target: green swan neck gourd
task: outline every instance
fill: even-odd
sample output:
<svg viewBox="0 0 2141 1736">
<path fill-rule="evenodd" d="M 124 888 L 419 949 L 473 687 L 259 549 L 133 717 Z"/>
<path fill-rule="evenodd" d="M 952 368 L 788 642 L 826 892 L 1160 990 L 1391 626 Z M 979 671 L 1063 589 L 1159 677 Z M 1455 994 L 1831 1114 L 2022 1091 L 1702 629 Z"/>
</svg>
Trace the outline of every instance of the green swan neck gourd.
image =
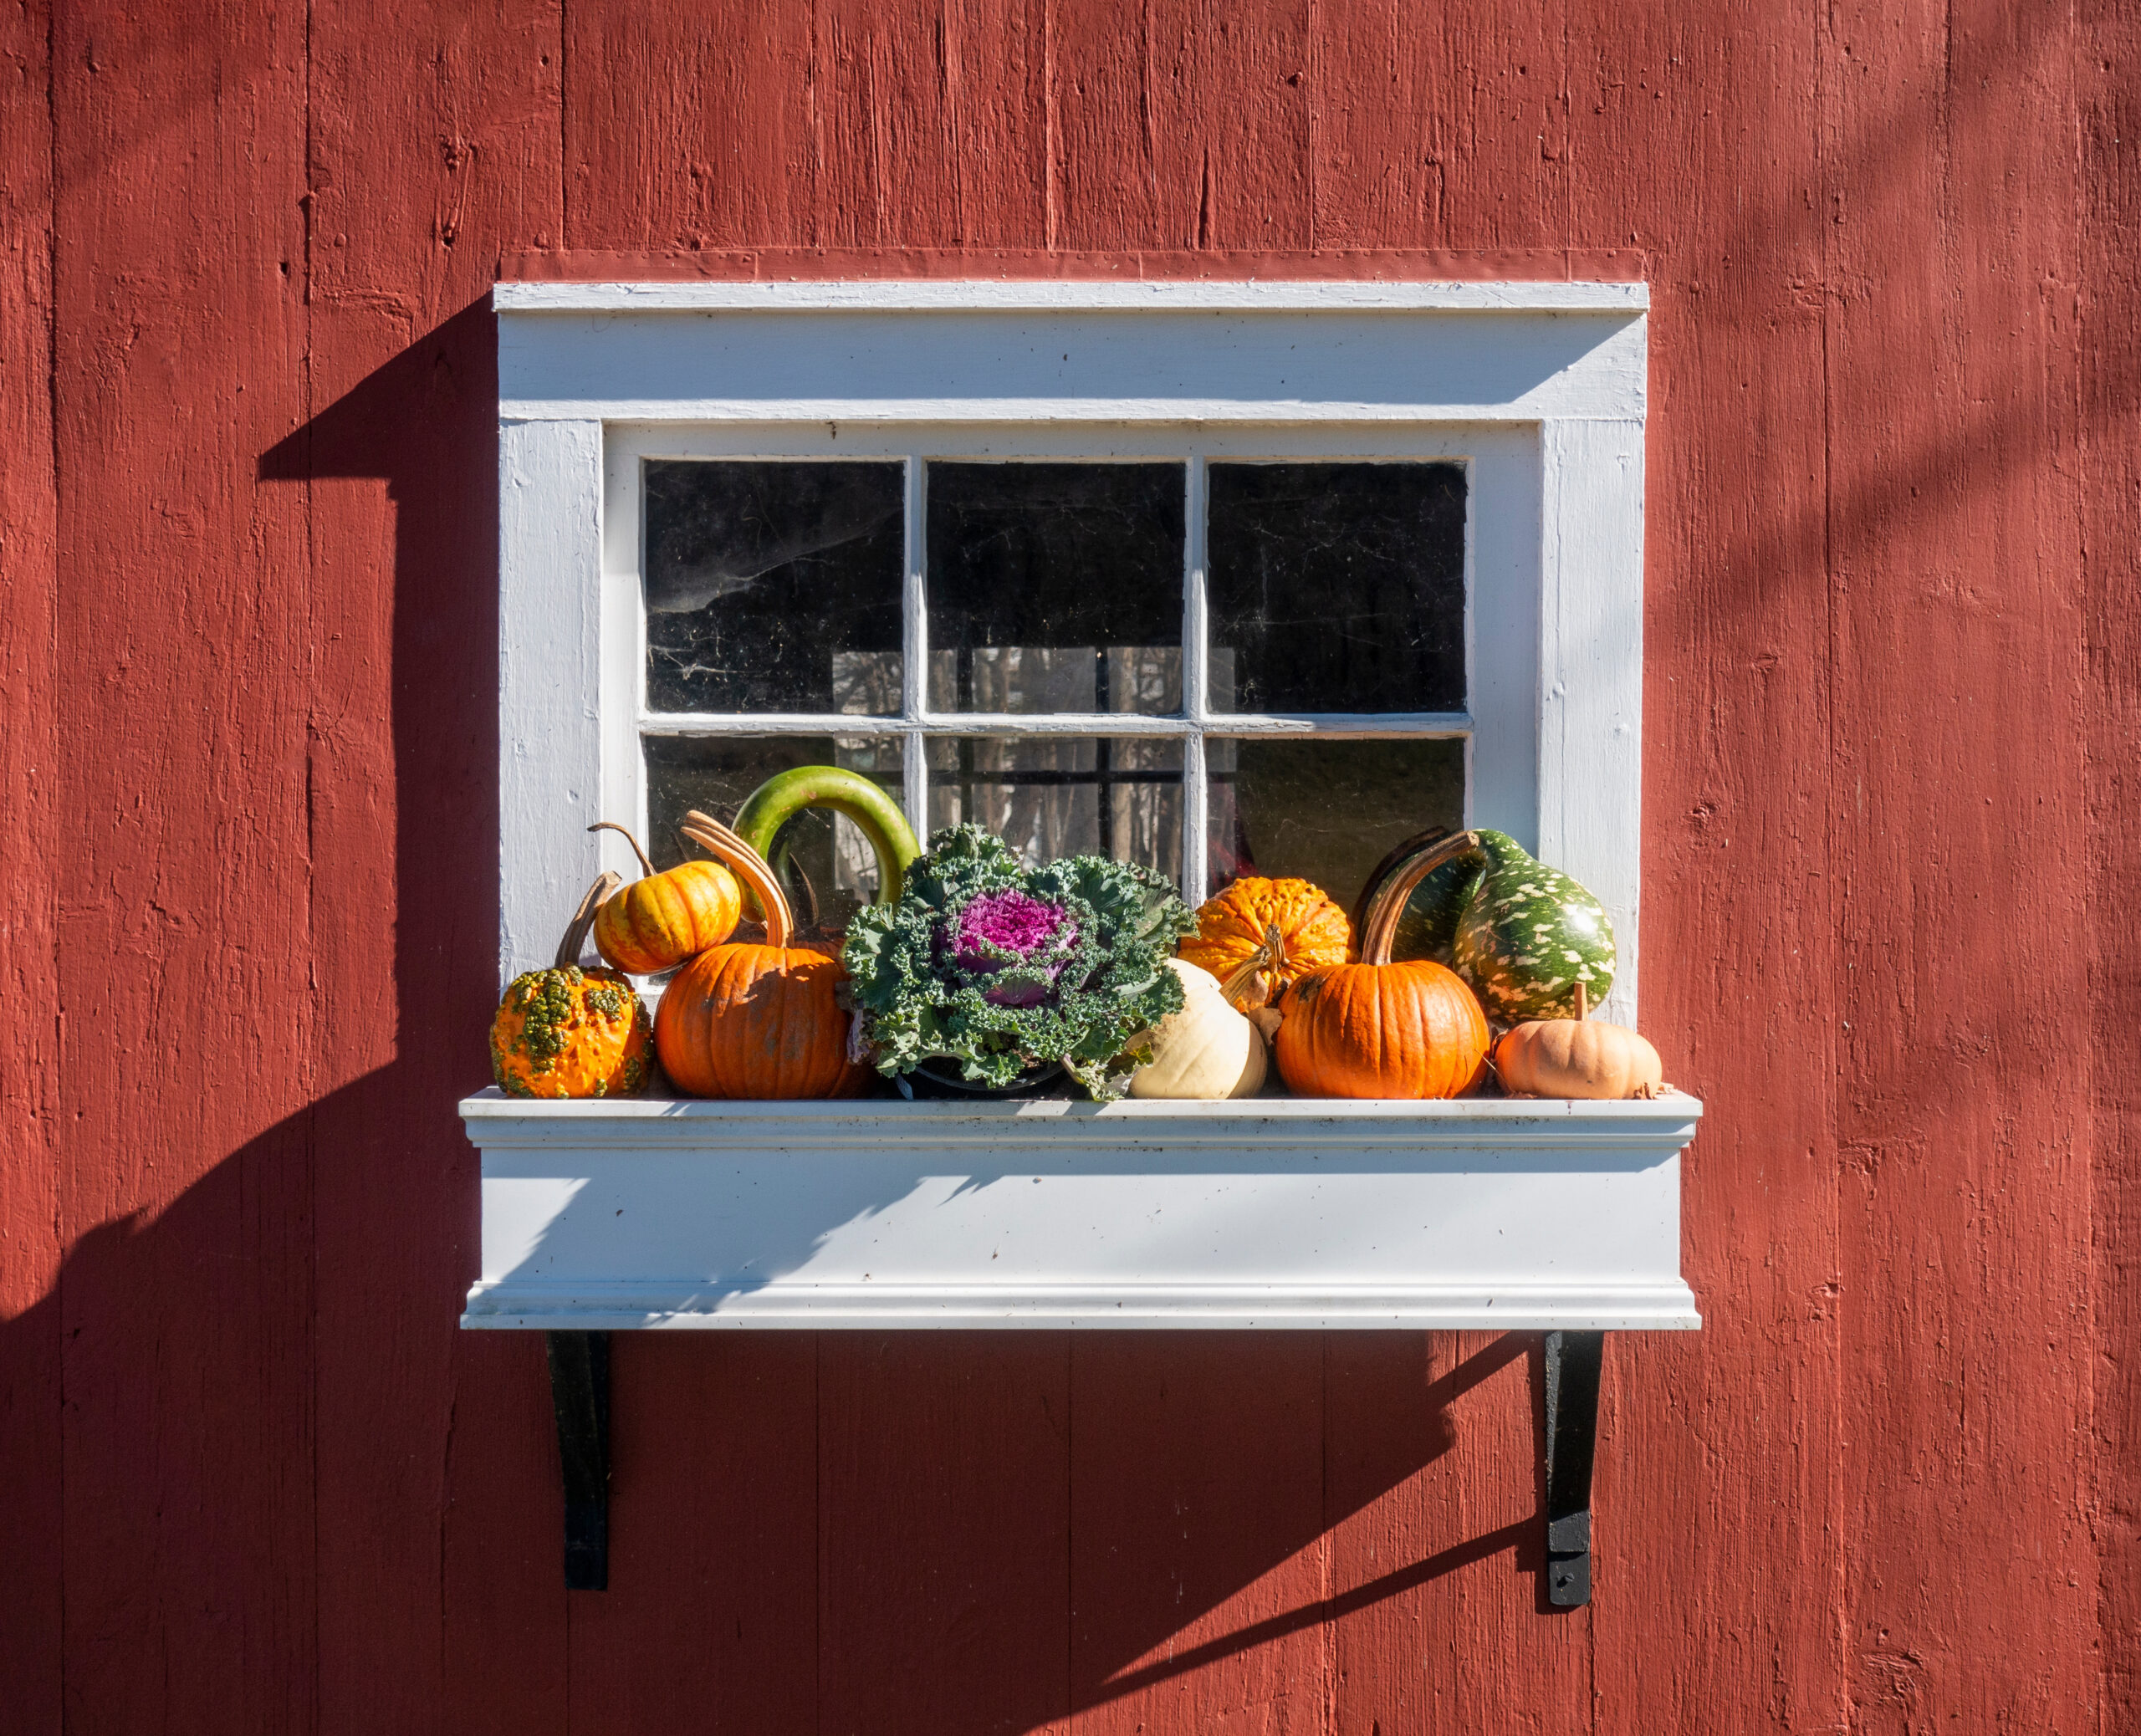
<svg viewBox="0 0 2141 1736">
<path fill-rule="evenodd" d="M 1480 829 L 1447 835 L 1428 832 L 1397 846 L 1371 876 L 1360 900 L 1356 927 L 1365 957 L 1371 945 L 1387 946 L 1393 957 L 1428 957 L 1455 970 L 1479 995 L 1490 1017 L 1500 1024 L 1571 1015 L 1579 983 L 1596 1005 L 1612 986 L 1617 958 L 1610 918 L 1600 901 L 1575 879 L 1537 860 L 1505 833 Z"/>
<path fill-rule="evenodd" d="M 844 814 L 858 826 L 872 849 L 878 871 L 878 888 L 874 904 L 895 906 L 902 895 L 906 869 L 921 855 L 920 846 L 902 811 L 881 786 L 850 769 L 827 766 L 803 766 L 777 774 L 754 789 L 738 809 L 733 830 L 761 855 L 772 860 L 775 836 L 787 820 L 805 808 L 825 809 Z M 756 900 L 746 896 L 746 911 L 756 908 Z"/>
</svg>

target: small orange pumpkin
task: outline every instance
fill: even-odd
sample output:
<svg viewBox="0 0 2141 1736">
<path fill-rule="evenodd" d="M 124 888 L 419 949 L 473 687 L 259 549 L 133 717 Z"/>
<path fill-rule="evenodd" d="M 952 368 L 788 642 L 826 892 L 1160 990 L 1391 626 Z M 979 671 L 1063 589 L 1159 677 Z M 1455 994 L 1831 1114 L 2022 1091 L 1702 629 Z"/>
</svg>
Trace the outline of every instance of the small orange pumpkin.
<svg viewBox="0 0 2141 1736">
<path fill-rule="evenodd" d="M 1580 981 L 1575 988 L 1576 1008 L 1574 1019 L 1533 1021 L 1518 1025 L 1501 1037 L 1494 1051 L 1494 1065 L 1505 1089 L 1512 1093 L 1552 1099 L 1609 1100 L 1655 1098 L 1662 1089 L 1662 1063 L 1653 1046 L 1633 1029 L 1588 1019 L 1588 988 Z"/>
<path fill-rule="evenodd" d="M 1198 932 L 1179 943 L 1177 956 L 1208 971 L 1225 986 L 1229 998 L 1246 1010 L 1276 1000 L 1283 988 L 1318 968 L 1345 962 L 1352 940 L 1346 913 L 1320 889 L 1300 878 L 1239 878 L 1203 905 L 1197 913 Z"/>
<path fill-rule="evenodd" d="M 787 945 L 795 924 L 791 907 L 765 860 L 733 832 L 695 811 L 686 817 L 685 835 L 728 864 L 759 901 L 766 914 L 765 943 L 727 942 L 699 953 L 672 979 L 662 994 L 653 1027 L 656 1049 L 672 1082 L 691 1095 L 726 1099 L 815 1099 L 853 1095 L 871 1076 L 871 1069 L 850 1055 L 851 1014 L 840 1006 L 836 993 L 846 974 L 837 960 L 821 952 Z"/>
<path fill-rule="evenodd" d="M 1488 1022 L 1475 995 L 1454 973 L 1428 960 L 1389 962 L 1387 933 L 1371 937 L 1361 962 L 1335 964 L 1311 972 L 1288 987 L 1280 1000 L 1275 1051 L 1281 1076 L 1291 1091 L 1304 1096 L 1418 1100 L 1456 1097 L 1474 1088 L 1484 1077 L 1490 1041 Z"/>
<path fill-rule="evenodd" d="M 602 904 L 594 921 L 594 939 L 602 957 L 617 968 L 639 975 L 664 971 L 729 938 L 741 916 L 743 894 L 734 875 L 719 861 L 691 860 L 657 874 L 631 831 L 609 822 L 598 822 L 588 830 L 611 830 L 624 836 L 641 865 L 643 877 L 616 891 Z"/>
<path fill-rule="evenodd" d="M 620 876 L 606 872 L 590 887 L 563 938 L 551 968 L 522 973 L 508 986 L 494 1017 L 489 1036 L 495 1083 L 508 1095 L 526 1097 L 587 1098 L 637 1094 L 646 1082 L 650 1024 L 638 993 L 626 978 L 608 968 L 584 969 L 576 962 L 598 906 L 620 883 Z"/>
</svg>

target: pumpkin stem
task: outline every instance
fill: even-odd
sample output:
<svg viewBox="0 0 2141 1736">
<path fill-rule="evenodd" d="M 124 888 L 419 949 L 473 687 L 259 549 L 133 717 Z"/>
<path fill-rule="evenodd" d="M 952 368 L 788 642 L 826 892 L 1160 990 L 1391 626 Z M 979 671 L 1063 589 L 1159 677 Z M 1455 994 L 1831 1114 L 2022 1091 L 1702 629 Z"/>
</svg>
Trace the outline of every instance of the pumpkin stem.
<svg viewBox="0 0 2141 1736">
<path fill-rule="evenodd" d="M 580 901 L 560 942 L 554 962 L 554 968 L 562 969 L 576 964 L 587 935 L 602 904 L 623 884 L 621 876 L 606 870 L 592 883 Z"/>
<path fill-rule="evenodd" d="M 634 835 L 627 830 L 621 825 L 608 822 L 597 822 L 586 828 L 590 833 L 609 829 L 625 837 L 640 863 L 644 877 L 652 877 L 656 872 L 649 859 Z"/>
<path fill-rule="evenodd" d="M 1411 893 L 1431 873 L 1448 861 L 1482 849 L 1479 833 L 1467 830 L 1453 835 L 1408 860 L 1380 883 L 1364 911 L 1364 922 L 1360 937 L 1360 960 L 1364 965 L 1387 965 L 1398 922 Z"/>
<path fill-rule="evenodd" d="M 757 896 L 764 912 L 768 946 L 786 947 L 795 927 L 792 908 L 770 866 L 759 851 L 722 823 L 696 809 L 687 813 L 682 834 L 731 869 L 748 889 Z"/>
<path fill-rule="evenodd" d="M 1580 1023 L 1587 1020 L 1588 1016 L 1588 1004 L 1587 985 L 1580 980 L 1575 984 L 1575 1019 Z"/>
<path fill-rule="evenodd" d="M 1289 957 L 1285 940 L 1276 924 L 1266 924 L 1264 942 L 1220 983 L 1222 996 L 1239 1010 L 1270 1003 L 1270 989 L 1282 975 Z M 1261 995 L 1254 994 L 1256 974 L 1268 968 L 1272 979 Z"/>
</svg>

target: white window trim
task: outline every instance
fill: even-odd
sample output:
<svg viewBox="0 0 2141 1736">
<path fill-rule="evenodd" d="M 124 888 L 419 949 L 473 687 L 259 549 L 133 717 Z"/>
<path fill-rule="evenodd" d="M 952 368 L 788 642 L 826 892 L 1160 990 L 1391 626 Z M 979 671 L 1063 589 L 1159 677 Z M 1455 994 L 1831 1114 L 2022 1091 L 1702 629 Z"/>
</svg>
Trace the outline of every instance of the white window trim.
<svg viewBox="0 0 2141 1736">
<path fill-rule="evenodd" d="M 636 473 L 644 455 L 945 456 L 999 449 L 1100 456 L 1456 457 L 1471 472 L 1469 717 L 1249 720 L 1203 715 L 1198 671 L 1186 666 L 1184 720 L 934 717 L 922 707 L 923 661 L 912 656 L 900 733 L 1470 733 L 1474 824 L 1498 826 L 1592 887 L 1613 914 L 1622 960 L 1607 1015 L 1634 1022 L 1640 856 L 1643 448 L 1648 290 L 1627 284 L 1016 283 L 500 284 L 501 973 L 547 960 L 561 921 L 609 854 L 590 819 L 641 814 Z M 725 736 L 824 722 L 826 733 L 879 733 L 865 720 L 704 718 L 692 726 Z M 1203 523 L 1193 515 L 1187 604 L 1198 605 Z M 1185 765 L 1185 809 L 1202 810 L 1203 785 Z M 910 623 L 920 576 L 909 559 Z"/>
</svg>

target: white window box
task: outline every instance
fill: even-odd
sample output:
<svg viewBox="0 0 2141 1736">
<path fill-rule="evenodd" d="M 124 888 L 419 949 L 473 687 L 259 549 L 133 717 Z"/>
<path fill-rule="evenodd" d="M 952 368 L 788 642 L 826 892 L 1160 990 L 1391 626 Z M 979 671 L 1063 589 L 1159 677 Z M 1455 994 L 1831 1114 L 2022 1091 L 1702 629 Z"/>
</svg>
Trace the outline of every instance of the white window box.
<svg viewBox="0 0 2141 1736">
<path fill-rule="evenodd" d="M 645 1328 L 1665 1329 L 1699 1325 L 1695 1300 L 1679 1275 L 1679 1160 L 1702 1110 L 1692 1097 L 1600 1104 L 1495 1099 L 1421 1103 L 1265 1099 L 1239 1104 L 1065 1101 L 724 1103 L 657 1100 L 531 1103 L 488 1090 L 461 1109 L 483 1160 L 483 1267 L 462 1320 L 469 1327 L 597 1330 Z"/>
</svg>

